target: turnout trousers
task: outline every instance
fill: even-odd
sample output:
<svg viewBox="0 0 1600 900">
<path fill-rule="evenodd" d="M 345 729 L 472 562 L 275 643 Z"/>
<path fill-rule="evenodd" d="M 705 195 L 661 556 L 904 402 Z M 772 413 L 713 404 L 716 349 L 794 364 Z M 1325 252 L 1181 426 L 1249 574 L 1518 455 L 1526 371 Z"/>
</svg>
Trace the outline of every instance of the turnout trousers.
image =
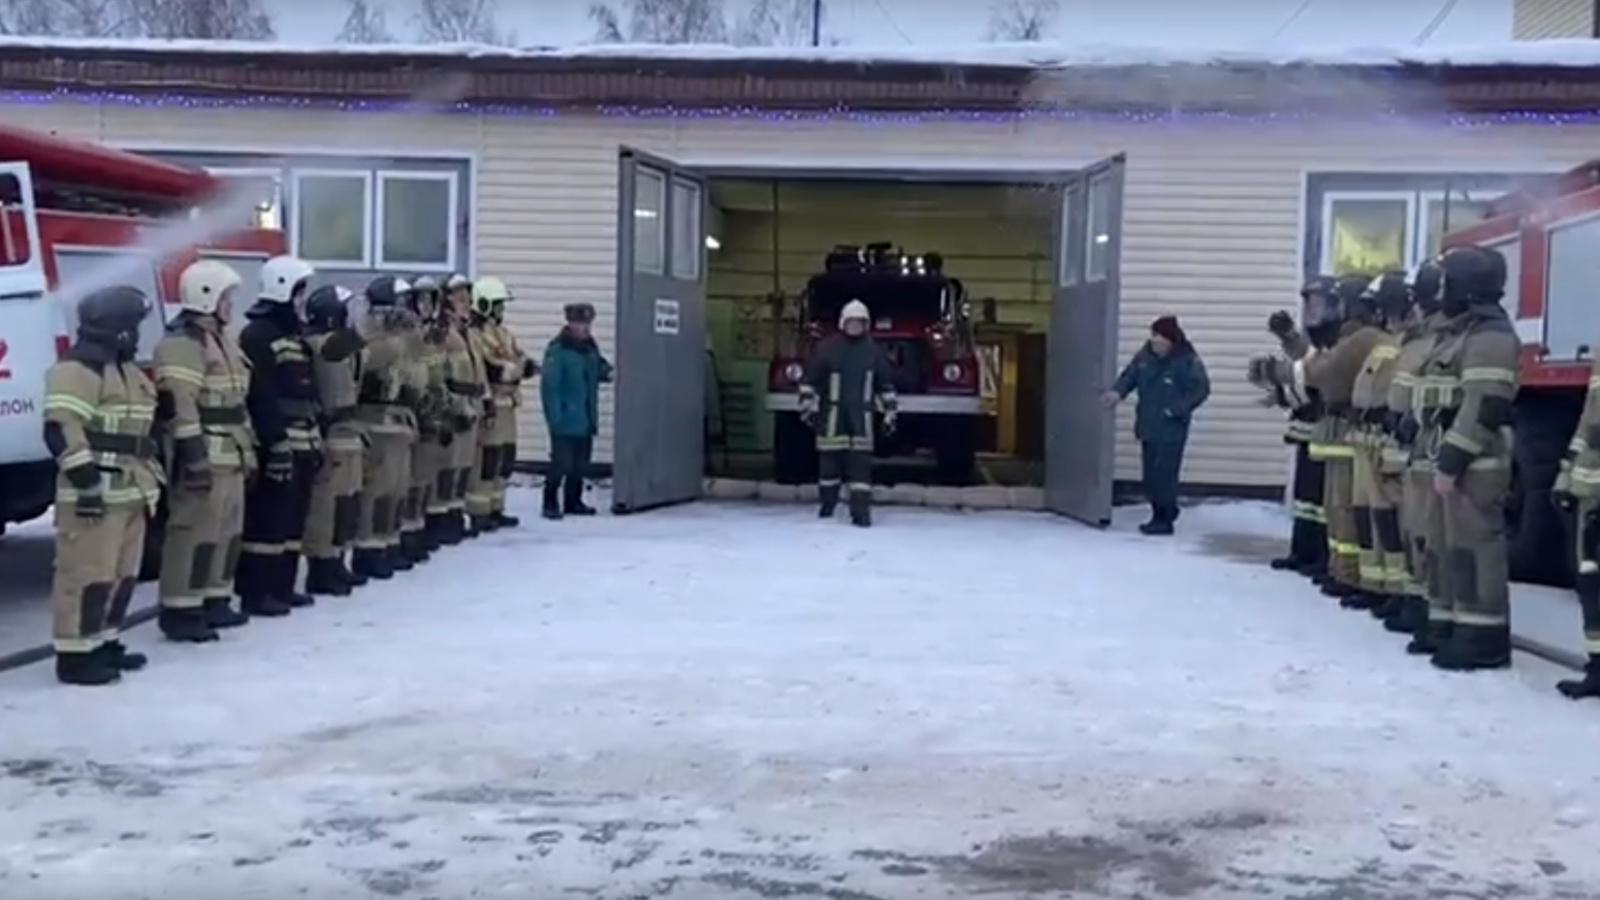
<svg viewBox="0 0 1600 900">
<path fill-rule="evenodd" d="M 1385 596 L 1399 596 L 1406 592 L 1405 544 L 1400 525 L 1400 509 L 1402 498 L 1402 476 L 1384 471 L 1383 454 L 1380 447 L 1361 444 L 1355 447 L 1352 463 L 1352 509 L 1358 549 L 1358 586 L 1366 593 Z"/>
<path fill-rule="evenodd" d="M 1510 657 L 1509 576 L 1504 506 L 1510 485 L 1510 467 L 1468 469 L 1451 495 L 1441 496 L 1433 492 L 1424 552 L 1428 581 L 1428 641 L 1434 651 L 1443 651 L 1447 643 L 1468 644 L 1481 654 L 1494 655 L 1499 647 Z"/>
<path fill-rule="evenodd" d="M 1575 590 L 1580 604 L 1585 650 L 1591 670 L 1600 664 L 1600 499 L 1585 498 L 1579 502 L 1572 519 L 1577 563 Z"/>
<path fill-rule="evenodd" d="M 1293 521 L 1289 556 L 1297 567 L 1310 574 L 1326 571 L 1328 559 L 1328 539 L 1323 501 L 1324 497 L 1325 465 L 1323 461 L 1312 457 L 1307 442 L 1296 442 L 1291 498 L 1291 506 Z"/>
<path fill-rule="evenodd" d="M 463 499 L 457 491 L 458 478 L 454 466 L 454 442 L 460 438 L 452 434 L 449 445 L 438 440 L 428 441 L 421 450 L 429 459 L 428 470 L 431 474 L 431 488 L 425 496 L 425 517 L 446 515 L 463 507 Z"/>
<path fill-rule="evenodd" d="M 332 446 L 331 440 L 325 450 L 325 462 L 313 481 L 304 538 L 304 553 L 310 559 L 324 560 L 341 558 L 355 539 L 359 523 L 359 514 L 364 476 L 364 449 L 358 440 L 354 446 Z"/>
<path fill-rule="evenodd" d="M 465 494 L 465 510 L 472 518 L 488 518 L 493 516 L 494 486 L 501 472 L 501 449 L 493 440 L 501 412 L 497 410 L 494 419 L 488 422 L 480 421 L 476 429 L 463 437 L 463 447 L 475 447 L 474 454 L 461 463 L 465 466 L 466 489 Z"/>
<path fill-rule="evenodd" d="M 1354 588 L 1359 585 L 1359 550 L 1356 521 L 1352 506 L 1353 478 L 1353 461 L 1348 444 L 1325 444 L 1323 505 L 1327 522 L 1328 574 L 1331 580 L 1342 586 Z"/>
<path fill-rule="evenodd" d="M 236 593 L 246 601 L 268 597 L 283 599 L 294 592 L 315 472 L 306 457 L 296 453 L 291 475 L 285 480 L 273 480 L 261 474 L 245 490 L 241 550 L 234 579 Z"/>
<path fill-rule="evenodd" d="M 514 471 L 517 454 L 517 407 L 498 407 L 484 444 L 494 448 L 494 461 L 493 476 L 488 485 L 490 515 L 504 514 L 509 480 Z"/>
<path fill-rule="evenodd" d="M 240 557 L 246 485 L 243 471 L 236 468 L 213 468 L 210 490 L 197 490 L 175 483 L 167 492 L 168 516 L 163 541 L 159 584 L 160 604 L 164 609 L 187 610 L 203 607 L 206 598 L 230 598 L 234 592 L 233 581 Z"/>
<path fill-rule="evenodd" d="M 369 443 L 363 454 L 363 488 L 359 510 L 355 547 L 362 550 L 385 551 L 399 546 L 402 506 L 409 486 L 410 467 L 415 441 L 413 434 L 399 431 L 375 431 L 369 434 Z"/>
<path fill-rule="evenodd" d="M 413 447 L 411 464 L 408 474 L 409 479 L 401 516 L 401 532 L 420 533 L 425 529 L 427 509 L 433 504 L 439 471 L 444 468 L 448 460 L 448 449 L 441 446 L 437 435 L 419 435 Z"/>
<path fill-rule="evenodd" d="M 143 504 L 110 506 L 98 520 L 80 518 L 72 504 L 58 503 L 55 507 L 55 559 L 52 585 L 53 645 L 58 653 L 87 653 L 117 639 L 131 603 L 142 557 L 149 512 Z"/>
</svg>

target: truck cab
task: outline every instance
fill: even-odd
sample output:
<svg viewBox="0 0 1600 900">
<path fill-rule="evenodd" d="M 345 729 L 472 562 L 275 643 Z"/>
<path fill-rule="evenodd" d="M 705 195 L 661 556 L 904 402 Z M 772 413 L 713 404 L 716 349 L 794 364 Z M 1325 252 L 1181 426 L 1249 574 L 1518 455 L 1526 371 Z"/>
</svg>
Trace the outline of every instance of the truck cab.
<svg viewBox="0 0 1600 900">
<path fill-rule="evenodd" d="M 223 196 L 226 183 L 208 173 L 96 145 L 0 124 L 0 527 L 42 516 L 54 501 L 54 465 L 43 441 L 43 401 L 46 370 L 68 349 L 76 326 L 76 304 L 86 290 L 118 284 L 140 287 L 152 298 L 154 310 L 141 329 L 140 357 L 148 361 L 175 307 L 177 278 L 183 268 L 202 255 L 235 263 L 250 284 L 249 270 L 286 249 L 282 231 L 231 227 L 216 235 L 201 234 L 192 226 L 192 211 Z"/>
<path fill-rule="evenodd" d="M 970 309 L 962 282 L 945 274 L 943 256 L 934 251 L 916 256 L 885 242 L 862 247 L 839 245 L 826 257 L 822 271 L 810 278 L 797 311 L 778 315 L 779 345 L 770 361 L 767 405 L 774 418 L 774 471 L 779 483 L 805 483 L 815 479 L 816 465 L 813 432 L 798 419 L 798 391 L 806 363 L 817 343 L 837 330 L 838 316 L 847 302 L 858 298 L 872 311 L 871 335 L 889 358 L 899 400 L 899 426 L 892 435 L 879 435 L 875 445 L 878 457 L 901 457 L 931 450 L 939 482 L 963 486 L 973 480 L 981 403 L 979 362 L 974 341 Z"/>
</svg>

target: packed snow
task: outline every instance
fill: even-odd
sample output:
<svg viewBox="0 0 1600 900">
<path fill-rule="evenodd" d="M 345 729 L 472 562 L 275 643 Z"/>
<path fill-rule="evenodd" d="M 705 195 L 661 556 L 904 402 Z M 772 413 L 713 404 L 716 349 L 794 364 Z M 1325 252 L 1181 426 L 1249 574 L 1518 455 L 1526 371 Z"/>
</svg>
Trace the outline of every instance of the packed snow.
<svg viewBox="0 0 1600 900">
<path fill-rule="evenodd" d="M 1399 639 L 1248 557 L 1286 527 L 1280 510 L 1252 505 L 1199 506 L 1185 512 L 1176 540 L 1139 537 L 1131 509 L 1106 533 L 1040 514 L 883 509 L 871 532 L 818 520 L 807 507 L 700 504 L 623 518 L 535 522 L 530 494 L 513 493 L 525 526 L 454 549 L 408 577 L 228 634 L 221 644 L 177 648 L 141 628 L 128 637 L 153 663 L 111 689 L 60 688 L 43 665 L 0 675 L 0 895 L 12 900 L 276 895 L 519 898 L 813 898 L 883 900 L 916 897 L 1239 898 L 1594 897 L 1600 891 L 1598 717 L 1517 673 L 1442 674 L 1401 652 Z"/>
<path fill-rule="evenodd" d="M 373 56 L 410 60 L 451 58 L 551 60 L 574 59 L 721 61 L 789 61 L 862 64 L 916 64 L 1039 69 L 1117 67 L 1240 65 L 1388 68 L 1413 66 L 1589 68 L 1600 64 L 1600 46 L 1595 41 L 1576 39 L 1506 42 L 1457 46 L 1288 46 L 1264 43 L 1215 48 L 1053 43 L 982 43 L 815 47 L 779 47 L 706 44 L 600 44 L 512 47 L 463 43 L 413 44 L 302 44 L 243 41 L 74 38 L 2 36 L 0 48 L 82 51 L 122 51 L 132 53 L 211 53 L 264 57 L 305 56 Z"/>
</svg>

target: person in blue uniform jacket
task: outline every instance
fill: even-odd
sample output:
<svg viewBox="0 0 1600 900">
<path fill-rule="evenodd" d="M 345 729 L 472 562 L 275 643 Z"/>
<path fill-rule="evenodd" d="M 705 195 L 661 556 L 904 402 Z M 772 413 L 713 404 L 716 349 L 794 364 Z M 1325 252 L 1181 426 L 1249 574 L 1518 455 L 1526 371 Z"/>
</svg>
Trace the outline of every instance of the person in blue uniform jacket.
<svg viewBox="0 0 1600 900">
<path fill-rule="evenodd" d="M 1141 526 L 1141 532 L 1148 535 L 1171 535 L 1179 512 L 1178 491 L 1183 456 L 1193 416 L 1210 395 L 1210 383 L 1204 363 L 1174 316 L 1163 316 L 1152 322 L 1149 339 L 1122 371 L 1112 389 L 1103 394 L 1105 408 L 1113 408 L 1131 393 L 1138 393 L 1135 420 L 1135 435 L 1141 444 L 1143 485 L 1152 513 L 1150 521 Z"/>
</svg>

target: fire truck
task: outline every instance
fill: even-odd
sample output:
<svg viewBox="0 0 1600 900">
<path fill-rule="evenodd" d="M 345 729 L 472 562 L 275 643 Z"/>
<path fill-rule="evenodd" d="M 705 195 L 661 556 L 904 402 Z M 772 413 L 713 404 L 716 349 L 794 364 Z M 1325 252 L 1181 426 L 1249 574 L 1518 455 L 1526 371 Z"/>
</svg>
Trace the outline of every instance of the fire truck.
<svg viewBox="0 0 1600 900">
<path fill-rule="evenodd" d="M 174 223 L 190 220 L 201 205 L 220 196 L 226 182 L 206 172 L 102 146 L 0 124 L 0 327 L 0 527 L 44 515 L 53 501 L 55 469 L 41 437 L 45 372 L 69 347 L 76 320 L 74 284 L 96 285 L 105 280 L 143 288 L 155 302 L 156 312 L 146 320 L 140 342 L 142 358 L 148 360 L 175 306 L 178 273 L 197 257 L 217 258 L 236 266 L 248 283 L 268 257 L 285 252 L 286 242 L 281 230 L 255 228 L 246 220 L 196 245 L 169 247 Z"/>
<path fill-rule="evenodd" d="M 1443 247 L 1478 244 L 1500 250 L 1506 256 L 1509 279 L 1504 303 L 1513 318 L 1522 345 L 1521 386 L 1516 404 L 1513 491 L 1507 512 L 1512 574 L 1515 580 L 1565 587 L 1572 583 L 1576 559 L 1565 523 L 1551 501 L 1550 490 L 1582 410 L 1594 354 L 1600 349 L 1600 160 L 1594 160 L 1563 174 L 1528 184 L 1494 202 L 1484 220 L 1444 236 Z"/>
<path fill-rule="evenodd" d="M 796 312 L 777 312 L 778 346 L 769 363 L 768 409 L 773 415 L 773 459 L 775 480 L 785 484 L 810 483 L 817 477 L 814 433 L 798 415 L 798 390 L 808 356 L 819 341 L 835 331 L 843 305 L 858 298 L 872 313 L 871 336 L 889 356 L 899 400 L 898 426 L 893 434 L 878 434 L 874 449 L 879 457 L 904 456 L 931 449 L 940 483 L 962 485 L 972 482 L 982 407 L 979 364 L 974 343 L 970 309 L 960 280 L 946 276 L 941 253 L 909 254 L 887 242 L 861 246 L 840 245 L 827 255 L 822 272 L 811 277 Z"/>
</svg>

